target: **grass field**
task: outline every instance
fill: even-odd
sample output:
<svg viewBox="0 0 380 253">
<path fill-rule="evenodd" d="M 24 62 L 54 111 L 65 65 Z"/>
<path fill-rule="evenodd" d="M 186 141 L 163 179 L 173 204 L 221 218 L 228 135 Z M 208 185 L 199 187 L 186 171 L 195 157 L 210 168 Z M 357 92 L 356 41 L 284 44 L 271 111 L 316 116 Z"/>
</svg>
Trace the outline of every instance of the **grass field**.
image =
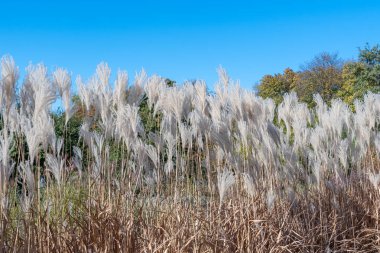
<svg viewBox="0 0 380 253">
<path fill-rule="evenodd" d="M 206 84 L 200 81 L 169 87 L 165 79 L 158 76 L 148 77 L 143 71 L 135 77 L 133 84 L 129 85 L 127 72 L 118 71 L 115 82 L 110 80 L 110 70 L 106 63 L 99 64 L 93 77 L 86 84 L 78 77 L 74 83 L 67 70 L 59 69 L 49 73 L 44 65 L 29 66 L 24 81 L 18 80 L 18 68 L 11 57 L 7 56 L 1 60 L 0 106 L 1 112 L 0 152 L 1 169 L 0 173 L 0 231 L 1 251 L 8 252 L 378 252 L 380 248 L 379 212 L 380 202 L 380 95 L 369 93 L 351 107 L 336 99 L 327 105 L 318 94 L 314 96 L 315 108 L 310 108 L 300 102 L 294 93 L 284 95 L 283 102 L 277 106 L 272 100 L 264 100 L 251 91 L 242 89 L 228 77 L 223 69 L 219 69 L 219 82 L 213 93 L 207 92 Z M 54 112 L 50 109 L 57 99 L 62 100 L 63 113 Z M 76 93 L 72 92 L 72 84 L 76 84 Z"/>
</svg>

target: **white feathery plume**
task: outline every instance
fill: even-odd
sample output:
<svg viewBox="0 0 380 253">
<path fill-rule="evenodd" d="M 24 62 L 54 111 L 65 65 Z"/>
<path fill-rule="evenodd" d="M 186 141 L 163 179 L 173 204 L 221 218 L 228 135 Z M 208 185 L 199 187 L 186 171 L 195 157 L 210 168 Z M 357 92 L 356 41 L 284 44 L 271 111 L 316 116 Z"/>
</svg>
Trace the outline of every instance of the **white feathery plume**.
<svg viewBox="0 0 380 253">
<path fill-rule="evenodd" d="M 60 186 L 62 181 L 63 174 L 65 165 L 65 161 L 61 157 L 50 154 L 46 154 L 46 158 L 45 162 L 47 166 L 54 176 L 55 180 L 56 179 L 58 186 Z"/>
<path fill-rule="evenodd" d="M 44 112 L 45 113 L 42 113 L 37 117 L 33 119 L 33 128 L 37 130 L 37 131 L 41 137 L 40 142 L 46 150 L 47 146 L 48 148 L 49 141 L 51 142 L 52 137 L 54 140 L 55 136 L 55 132 L 53 120 L 48 113 Z"/>
<path fill-rule="evenodd" d="M 377 189 L 379 185 L 380 179 L 380 173 L 375 173 L 371 172 L 369 173 L 368 174 L 368 178 L 369 180 L 373 186 L 373 187 Z"/>
<path fill-rule="evenodd" d="M 225 156 L 225 152 L 224 151 L 220 146 L 216 146 L 215 156 L 216 160 L 218 166 L 221 166 L 222 164 L 222 162 Z"/>
<path fill-rule="evenodd" d="M 293 144 L 295 150 L 299 150 L 301 151 L 305 146 L 308 141 L 309 141 L 310 137 L 310 130 L 307 126 L 307 122 L 300 117 L 296 117 L 293 119 L 292 126 L 294 135 L 294 139 Z"/>
<path fill-rule="evenodd" d="M 127 89 L 128 81 L 128 75 L 126 71 L 118 71 L 116 80 L 115 81 L 115 85 L 113 96 L 113 104 L 118 106 L 118 108 L 124 105 L 125 103 L 125 97 Z"/>
<path fill-rule="evenodd" d="M 138 134 L 139 133 L 143 131 L 143 128 L 139 114 L 139 107 L 133 105 L 131 106 L 126 106 L 125 109 L 125 115 L 129 123 L 130 128 L 132 129 L 133 138 L 137 138 Z"/>
<path fill-rule="evenodd" d="M 97 148 L 98 146 L 98 150 L 102 150 L 105 142 L 105 137 L 103 135 L 96 132 L 94 132 L 92 136 L 93 138 L 92 137 L 93 143 L 91 144 L 96 145 Z"/>
<path fill-rule="evenodd" d="M 3 208 L 6 208 L 8 204 L 8 196 L 7 198 L 6 193 L 8 186 L 8 182 L 10 177 L 13 172 L 15 164 L 15 163 L 10 161 L 10 154 L 9 156 L 10 146 L 12 142 L 13 136 L 13 135 L 2 134 L 0 140 L 0 150 L 1 154 L 0 158 L 1 160 L 0 175 L 0 198 L 1 204 Z M 6 129 L 3 129 L 2 132 L 7 131 Z"/>
<path fill-rule="evenodd" d="M 15 87 L 19 76 L 19 72 L 18 68 L 15 63 L 14 59 L 10 56 L 3 56 L 1 59 L 1 87 L 0 92 L 1 90 L 0 99 L 0 110 L 3 105 L 3 98 L 5 101 L 5 106 L 8 113 L 10 109 L 10 108 L 14 101 L 15 97 Z"/>
<path fill-rule="evenodd" d="M 71 87 L 71 78 L 67 70 L 61 69 L 63 68 L 59 68 L 54 72 L 53 73 L 53 84 L 57 87 L 62 100 L 65 111 L 65 124 L 67 124 L 73 113 L 74 112 L 71 103 L 70 89 Z"/>
<path fill-rule="evenodd" d="M 11 145 L 13 140 L 13 135 L 12 133 L 8 135 L 3 133 L 8 130 L 4 129 L 0 132 L 2 133 L 0 139 L 0 147 L 1 157 L 0 155 L 1 162 L 1 166 L 3 173 L 4 171 L 3 176 L 5 176 L 6 180 L 8 179 L 12 172 L 13 171 L 11 165 L 10 159 L 10 155 L 9 153 L 11 149 Z"/>
<path fill-rule="evenodd" d="M 290 135 L 290 130 L 291 122 L 289 122 L 291 118 L 292 115 L 291 114 L 294 107 L 298 102 L 298 100 L 296 94 L 292 92 L 293 93 L 286 94 L 284 95 L 283 100 L 279 106 L 278 107 L 278 120 L 280 123 L 282 119 L 283 120 L 285 124 L 287 133 L 287 135 Z"/>
<path fill-rule="evenodd" d="M 247 122 L 241 120 L 237 122 L 237 124 L 240 136 L 240 139 L 242 143 L 244 148 L 247 148 L 248 146 L 249 131 Z"/>
<path fill-rule="evenodd" d="M 139 72 L 141 73 L 136 73 L 135 75 L 135 79 L 134 86 L 143 87 L 145 83 L 147 80 L 147 74 L 145 70 L 146 69 L 143 69 Z"/>
<path fill-rule="evenodd" d="M 34 108 L 33 117 L 34 119 L 38 118 L 41 113 L 48 113 L 51 105 L 56 99 L 55 91 L 52 87 L 47 75 L 47 69 L 43 64 L 39 64 L 34 66 L 30 65 L 27 69 L 27 78 L 30 83 L 32 88 L 34 92 L 34 97 L 29 99 L 34 99 Z"/>
<path fill-rule="evenodd" d="M 160 132 L 162 134 L 166 133 L 167 132 L 171 133 L 173 135 L 177 134 L 176 133 L 176 123 L 173 115 L 165 112 L 161 121 Z"/>
<path fill-rule="evenodd" d="M 233 172 L 230 171 L 225 169 L 225 170 L 222 171 L 218 171 L 217 178 L 217 183 L 219 192 L 220 202 L 219 208 L 221 208 L 222 203 L 226 193 L 231 186 L 235 183 L 235 178 Z"/>
<path fill-rule="evenodd" d="M 181 139 L 182 148 L 185 149 L 186 146 L 191 143 L 192 139 L 192 133 L 191 128 L 182 123 L 179 123 L 178 125 L 178 129 L 180 133 Z"/>
<path fill-rule="evenodd" d="M 89 111 L 91 107 L 93 100 L 93 93 L 91 88 L 85 86 L 80 76 L 78 78 L 77 76 L 76 82 L 78 93 L 79 99 L 80 97 L 81 102 L 86 108 L 87 111 Z"/>
<path fill-rule="evenodd" d="M 148 168 L 147 163 L 148 162 L 147 155 L 145 148 L 145 146 L 141 139 L 137 139 L 135 143 L 132 147 L 133 147 L 133 154 L 137 163 L 138 167 L 141 169 L 139 173 L 143 170 L 144 166 L 146 168 Z"/>
<path fill-rule="evenodd" d="M 193 104 L 203 115 L 206 111 L 207 103 L 207 94 L 206 85 L 204 81 L 196 81 L 195 85 L 194 86 L 195 92 L 196 94 L 194 98 Z"/>
<path fill-rule="evenodd" d="M 205 115 L 199 111 L 197 110 L 193 110 L 195 111 L 190 112 L 187 118 L 190 123 L 192 130 L 192 135 L 195 136 L 200 136 L 200 135 L 209 133 L 211 130 L 212 124 L 210 119 Z"/>
<path fill-rule="evenodd" d="M 220 100 L 212 97 L 208 97 L 208 103 L 210 107 L 210 112 L 212 121 L 214 125 L 218 128 L 221 123 L 222 119 L 221 103 Z"/>
<path fill-rule="evenodd" d="M 106 91 L 109 87 L 109 79 L 111 72 L 111 70 L 106 62 L 101 62 L 101 63 L 97 65 L 96 72 L 97 78 L 99 79 L 100 83 L 99 82 L 101 90 L 102 91 Z"/>
<path fill-rule="evenodd" d="M 31 161 L 23 163 L 22 161 L 19 165 L 18 170 L 23 179 L 23 195 L 21 199 L 21 205 L 24 212 L 28 212 L 31 206 L 32 200 L 33 202 L 35 187 L 35 181 L 34 176 L 30 165 Z"/>
<path fill-rule="evenodd" d="M 256 191 L 253 179 L 250 175 L 246 173 L 243 173 L 241 174 L 243 179 L 244 184 L 244 188 L 245 190 L 249 195 L 252 199 L 255 196 L 256 192 Z"/>
<path fill-rule="evenodd" d="M 112 100 L 112 94 L 109 90 L 105 88 L 104 90 L 100 90 L 97 94 L 97 100 L 98 100 L 96 104 L 94 104 L 95 107 L 100 114 L 101 122 L 100 127 L 101 127 L 106 138 L 107 138 L 111 137 L 113 133 L 114 123 L 112 108 L 113 101 Z"/>
<path fill-rule="evenodd" d="M 280 145 L 281 139 L 280 135 L 281 136 L 280 132 L 276 126 L 272 123 L 270 122 L 271 121 L 267 122 L 267 131 L 269 135 L 272 139 L 276 145 Z"/>
<path fill-rule="evenodd" d="M 340 161 L 343 166 L 344 169 L 348 169 L 348 140 L 346 139 L 342 141 L 341 142 L 338 152 L 338 156 Z"/>
<path fill-rule="evenodd" d="M 276 199 L 276 193 L 274 192 L 272 187 L 270 187 L 270 188 L 267 192 L 267 208 L 270 210 L 272 210 Z"/>
<path fill-rule="evenodd" d="M 174 167 L 174 165 L 173 160 L 169 160 L 165 163 L 164 168 L 165 174 L 168 175 L 173 171 Z"/>
<path fill-rule="evenodd" d="M 320 185 L 322 174 L 321 166 L 320 161 L 315 161 L 312 163 L 312 167 L 313 173 L 316 179 L 318 187 Z M 313 160 L 315 160 L 314 158 Z"/>
<path fill-rule="evenodd" d="M 150 77 L 147 82 L 144 88 L 145 93 L 148 99 L 147 101 L 149 109 L 152 109 L 153 105 L 155 105 L 159 99 L 160 95 L 164 93 L 166 88 L 165 79 L 155 75 L 151 77 Z"/>
<path fill-rule="evenodd" d="M 33 90 L 32 84 L 28 78 L 28 76 L 27 75 L 24 79 L 23 84 L 20 91 L 20 102 L 21 106 L 20 109 L 20 114 L 28 117 L 31 118 L 33 114 L 35 106 L 35 98 L 34 100 L 35 95 L 34 88 Z"/>
<path fill-rule="evenodd" d="M 92 176 L 96 178 L 100 175 L 101 170 L 102 166 L 102 159 L 101 155 L 104 145 L 105 141 L 105 137 L 103 135 L 96 132 L 94 132 L 93 134 L 92 132 L 91 143 L 91 151 L 95 161 L 93 164 Z"/>
<path fill-rule="evenodd" d="M 156 147 L 152 145 L 149 145 L 145 144 L 145 150 L 149 157 L 152 161 L 156 169 L 158 168 L 159 160 L 159 154 Z"/>
<path fill-rule="evenodd" d="M 166 164 L 165 165 L 165 172 L 166 174 L 170 174 L 173 169 L 173 162 L 172 160 L 176 144 L 176 140 L 174 136 L 171 133 L 167 132 L 168 133 L 164 133 L 164 140 L 166 144 L 167 150 L 167 158 L 168 160 Z"/>
<path fill-rule="evenodd" d="M 368 92 L 364 97 L 363 103 L 364 107 L 364 112 L 366 120 L 366 124 L 369 129 L 374 129 L 376 125 L 376 122 L 379 122 L 380 112 L 379 110 L 380 106 L 378 105 L 379 101 L 380 103 L 379 94 L 375 94 L 371 92 Z"/>
<path fill-rule="evenodd" d="M 90 124 L 89 120 L 84 120 L 84 121 L 81 126 L 79 132 L 81 139 L 82 137 L 87 146 L 91 146 L 92 142 L 93 135 L 91 131 L 90 133 Z"/>
<path fill-rule="evenodd" d="M 219 83 L 225 87 L 225 88 L 229 88 L 228 87 L 230 80 L 230 79 L 225 69 L 221 66 L 219 66 L 217 70 L 217 71 L 219 78 Z"/>
<path fill-rule="evenodd" d="M 141 73 L 136 73 L 135 77 L 135 81 L 133 86 L 128 90 L 128 95 L 127 100 L 128 104 L 138 106 L 141 102 L 143 97 L 144 91 L 144 86 L 147 80 L 147 75 L 144 69 L 143 69 L 139 72 Z"/>
<path fill-rule="evenodd" d="M 231 132 L 225 124 L 221 124 L 223 125 L 215 126 L 214 127 L 213 131 L 211 131 L 211 136 L 213 140 L 214 141 L 221 147 L 222 147 L 225 152 L 231 152 L 233 147 L 233 138 L 230 137 L 232 136 Z"/>
<path fill-rule="evenodd" d="M 209 104 L 211 99 L 217 100 L 214 102 L 217 102 L 218 105 L 220 110 L 222 109 L 226 109 L 227 106 L 228 108 L 228 96 L 229 96 L 228 92 L 228 88 L 221 85 L 217 85 L 215 88 L 215 92 L 216 96 L 208 96 L 209 100 Z M 211 116 L 213 116 L 211 111 Z"/>
<path fill-rule="evenodd" d="M 264 113 L 261 115 L 265 117 L 264 121 L 268 121 L 272 122 L 274 120 L 275 114 L 276 106 L 275 102 L 271 99 L 266 99 L 261 102 L 263 104 L 264 108 Z M 255 94 L 252 94 L 255 99 L 257 100 L 258 98 L 253 95 Z M 308 108 L 305 105 L 306 109 Z"/>
<path fill-rule="evenodd" d="M 52 149 L 53 153 L 53 155 L 57 155 L 56 156 L 60 155 L 62 150 L 63 144 L 63 138 L 58 138 L 54 135 L 52 139 L 51 137 L 51 141 L 50 145 Z"/>
<path fill-rule="evenodd" d="M 175 117 L 177 123 L 180 123 L 184 114 L 185 107 L 186 103 L 186 95 L 182 89 L 176 87 L 172 87 L 172 88 L 166 90 L 166 95 L 163 106 L 167 108 L 171 114 L 172 113 Z"/>
<path fill-rule="evenodd" d="M 376 151 L 379 157 L 380 157 L 380 133 L 378 133 L 375 138 L 374 142 L 376 149 Z"/>
<path fill-rule="evenodd" d="M 318 119 L 327 111 L 327 106 L 323 99 L 320 95 L 321 94 L 314 94 L 313 97 L 313 99 L 316 104 L 315 110 L 317 115 Z"/>
<path fill-rule="evenodd" d="M 239 84 L 235 84 L 237 85 L 232 85 L 228 91 L 229 97 L 228 95 L 230 110 L 231 108 L 231 113 L 236 120 L 241 120 L 243 115 L 242 106 L 242 93 Z"/>
<path fill-rule="evenodd" d="M 25 163 L 20 163 L 20 168 L 21 168 L 23 173 L 21 173 L 19 174 L 24 175 L 26 184 L 26 188 L 28 192 L 28 195 L 34 196 L 35 186 L 35 180 L 34 175 L 31 168 L 30 162 L 26 161 Z"/>
<path fill-rule="evenodd" d="M 138 136 L 138 134 L 143 132 L 143 126 L 139 114 L 139 108 L 136 106 L 127 104 L 122 107 L 118 108 L 114 122 L 115 126 L 114 132 L 116 137 L 119 141 L 122 139 L 126 145 L 130 148 L 134 141 Z"/>
<path fill-rule="evenodd" d="M 21 113 L 18 111 L 21 111 L 17 109 L 16 106 L 12 106 L 8 116 L 8 129 L 10 132 L 14 132 L 21 133 Z"/>
<path fill-rule="evenodd" d="M 81 175 L 82 169 L 82 152 L 80 148 L 76 146 L 73 146 L 73 155 L 74 153 L 73 162 L 74 165 L 78 170 Z"/>
<path fill-rule="evenodd" d="M 42 137 L 41 135 L 41 131 L 33 127 L 32 126 L 30 120 L 24 119 L 22 122 L 22 126 L 23 132 L 25 136 L 28 148 L 29 154 L 29 159 L 32 163 L 36 157 L 38 152 L 38 148 L 41 142 Z"/>
<path fill-rule="evenodd" d="M 54 126 L 52 120 L 46 112 L 42 113 L 35 118 L 31 119 L 24 115 L 21 115 L 20 120 L 20 125 L 23 133 L 24 133 L 28 147 L 30 160 L 33 161 L 37 156 L 40 144 L 43 144 L 46 149 L 49 143 L 53 143 L 55 138 Z"/>
</svg>

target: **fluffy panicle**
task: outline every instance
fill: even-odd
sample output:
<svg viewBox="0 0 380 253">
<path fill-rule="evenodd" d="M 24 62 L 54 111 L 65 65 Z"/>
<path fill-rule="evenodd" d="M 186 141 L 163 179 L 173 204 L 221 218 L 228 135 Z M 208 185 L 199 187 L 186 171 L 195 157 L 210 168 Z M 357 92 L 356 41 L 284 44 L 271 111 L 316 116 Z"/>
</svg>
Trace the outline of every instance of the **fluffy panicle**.
<svg viewBox="0 0 380 253">
<path fill-rule="evenodd" d="M 30 207 L 34 197 L 35 183 L 35 181 L 33 173 L 31 169 L 30 162 L 26 162 L 24 163 L 20 163 L 18 169 L 19 173 L 22 177 L 23 181 L 23 195 L 21 199 L 22 208 L 24 212 L 29 212 Z"/>
<path fill-rule="evenodd" d="M 101 172 L 102 166 L 102 157 L 101 157 L 105 142 L 105 137 L 102 135 L 98 133 L 94 132 L 91 136 L 91 152 L 93 156 L 94 160 L 94 161 L 91 172 L 93 177 L 98 179 Z"/>
<path fill-rule="evenodd" d="M 62 99 L 64 110 L 65 108 L 65 124 L 67 124 L 73 113 L 74 112 L 71 103 L 71 97 L 70 93 L 71 83 L 71 77 L 68 72 L 68 71 L 61 68 L 59 68 L 54 72 L 53 73 L 53 83 L 58 89 L 60 95 Z"/>
<path fill-rule="evenodd" d="M 240 139 L 243 145 L 243 148 L 247 148 L 248 146 L 249 131 L 247 123 L 244 121 L 238 121 L 237 126 L 238 124 L 238 128 L 240 135 Z"/>
<path fill-rule="evenodd" d="M 125 144 L 130 148 L 132 144 L 137 138 L 139 133 L 143 133 L 143 125 L 142 125 L 139 113 L 138 114 L 139 108 L 136 106 L 128 104 L 122 107 L 121 107 L 116 111 L 115 130 L 115 135 L 119 141 L 123 140 Z"/>
<path fill-rule="evenodd" d="M 150 77 L 147 82 L 144 88 L 145 93 L 147 97 L 147 102 L 150 109 L 152 109 L 159 99 L 160 95 L 164 93 L 165 91 L 166 86 L 165 81 L 164 79 L 158 76 L 154 75 L 155 76 Z"/>
<path fill-rule="evenodd" d="M 270 210 L 272 210 L 276 199 L 276 194 L 271 186 L 270 188 L 267 192 L 267 208 Z"/>
<path fill-rule="evenodd" d="M 244 187 L 246 191 L 252 199 L 255 196 L 256 192 L 256 191 L 253 179 L 250 175 L 246 173 L 242 173 L 243 183 L 244 181 Z"/>
<path fill-rule="evenodd" d="M 126 71 L 118 71 L 116 80 L 115 81 L 115 85 L 113 96 L 113 103 L 115 106 L 116 104 L 118 108 L 122 107 L 125 103 L 126 94 L 127 90 L 128 80 L 128 75 Z"/>
<path fill-rule="evenodd" d="M 193 104 L 197 110 L 204 114 L 206 113 L 207 101 L 207 92 L 206 85 L 204 81 L 197 81 L 194 86 L 194 87 L 196 94 L 194 98 Z"/>
<path fill-rule="evenodd" d="M 81 77 L 79 77 L 76 79 L 76 83 L 78 91 L 78 95 L 82 103 L 85 107 L 87 111 L 89 111 L 93 102 L 93 93 L 91 89 L 85 86 L 83 82 L 82 81 Z"/>
<path fill-rule="evenodd" d="M 379 132 L 376 136 L 374 141 L 376 149 L 378 156 L 379 158 L 380 156 L 380 134 Z"/>
<path fill-rule="evenodd" d="M 58 186 L 60 186 L 62 182 L 63 172 L 64 172 L 65 162 L 61 157 L 50 154 L 46 154 L 46 160 L 45 162 L 47 166 L 53 175 L 57 182 Z"/>
<path fill-rule="evenodd" d="M 73 148 L 73 155 L 74 153 L 73 162 L 74 166 L 77 168 L 80 174 L 81 175 L 83 167 L 82 164 L 82 152 L 80 148 L 75 146 Z"/>
<path fill-rule="evenodd" d="M 100 82 L 99 83 L 99 88 L 103 91 L 107 90 L 109 87 L 109 79 L 111 74 L 111 70 L 106 62 L 102 62 L 97 66 L 96 71 L 96 75 Z"/>
<path fill-rule="evenodd" d="M 228 87 L 230 80 L 230 79 L 225 69 L 221 66 L 219 66 L 217 70 L 217 71 L 219 78 L 219 84 L 224 86 L 225 88 L 229 88 Z"/>
<path fill-rule="evenodd" d="M 26 141 L 28 147 L 29 155 L 29 159 L 33 162 L 37 155 L 39 146 L 42 141 L 41 131 L 33 127 L 32 126 L 30 121 L 26 120 L 23 123 L 22 127 L 24 135 L 25 135 Z"/>
<path fill-rule="evenodd" d="M 377 189 L 379 187 L 380 177 L 380 173 L 375 173 L 371 172 L 369 173 L 368 174 L 368 178 L 371 183 L 373 186 L 373 187 Z"/>
<path fill-rule="evenodd" d="M 186 146 L 192 142 L 192 132 L 190 128 L 184 124 L 179 122 L 178 127 L 180 133 L 181 139 L 182 147 L 184 150 Z"/>
<path fill-rule="evenodd" d="M 235 180 L 234 173 L 228 170 L 222 170 L 224 171 L 219 171 L 217 175 L 217 183 L 219 192 L 220 204 L 220 208 L 221 206 L 226 193 L 231 186 L 235 183 Z"/>
<path fill-rule="evenodd" d="M 149 157 L 152 161 L 156 169 L 157 167 L 158 169 L 159 159 L 159 155 L 157 151 L 156 147 L 155 147 L 152 145 L 145 145 L 145 149 L 147 154 L 148 154 Z"/>
<path fill-rule="evenodd" d="M 176 144 L 176 140 L 174 136 L 170 133 L 164 133 L 164 139 L 166 144 L 168 161 L 165 166 L 165 170 L 166 174 L 170 174 L 173 169 L 173 162 L 172 160 Z"/>
<path fill-rule="evenodd" d="M 144 87 L 147 81 L 147 75 L 144 69 L 143 69 L 139 72 L 141 73 L 136 73 L 135 77 L 135 81 L 133 86 L 128 90 L 128 95 L 127 100 L 128 104 L 136 106 L 139 106 L 143 98 L 144 92 Z"/>
<path fill-rule="evenodd" d="M 34 119 L 38 118 L 41 113 L 48 113 L 50 109 L 51 104 L 55 101 L 56 97 L 55 92 L 48 77 L 47 69 L 43 64 L 39 64 L 34 66 L 30 65 L 27 70 L 27 78 L 29 83 L 30 83 L 34 93 L 33 96 L 28 98 L 34 100 L 34 108 L 33 117 Z"/>
<path fill-rule="evenodd" d="M 18 68 L 15 63 L 14 59 L 10 56 L 3 56 L 1 59 L 1 77 L 0 82 L 1 86 L 0 93 L 1 91 L 0 98 L 0 110 L 3 105 L 3 101 L 4 102 L 5 108 L 9 113 L 10 108 L 14 101 L 15 97 L 15 88 L 17 80 L 18 80 L 19 72 Z"/>
</svg>

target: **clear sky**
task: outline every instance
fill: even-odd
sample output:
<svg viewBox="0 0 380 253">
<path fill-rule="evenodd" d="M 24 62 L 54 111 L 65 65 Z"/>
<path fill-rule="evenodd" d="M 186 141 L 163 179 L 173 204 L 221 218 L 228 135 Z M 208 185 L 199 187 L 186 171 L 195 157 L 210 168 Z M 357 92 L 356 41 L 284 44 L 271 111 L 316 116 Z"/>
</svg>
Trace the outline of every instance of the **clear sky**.
<svg viewBox="0 0 380 253">
<path fill-rule="evenodd" d="M 44 62 L 51 70 L 58 66 L 69 69 L 74 76 L 81 74 L 85 80 L 93 73 L 97 64 L 102 61 L 108 62 L 114 74 L 118 68 L 127 70 L 131 77 L 144 66 L 149 75 L 156 73 L 180 82 L 191 79 L 204 79 L 211 88 L 217 79 L 216 68 L 220 65 L 226 68 L 232 78 L 240 80 L 243 87 L 252 88 L 264 74 L 280 73 L 286 67 L 297 69 L 303 63 L 322 51 L 337 52 L 344 59 L 357 58 L 358 47 L 364 47 L 367 41 L 371 46 L 380 42 L 380 1 L 365 0 L 359 1 L 311 1 L 197 1 L 94 1 L 53 1 L 32 1 L 0 0 L 0 55 L 11 53 L 22 71 L 30 62 L 35 63 Z"/>
</svg>

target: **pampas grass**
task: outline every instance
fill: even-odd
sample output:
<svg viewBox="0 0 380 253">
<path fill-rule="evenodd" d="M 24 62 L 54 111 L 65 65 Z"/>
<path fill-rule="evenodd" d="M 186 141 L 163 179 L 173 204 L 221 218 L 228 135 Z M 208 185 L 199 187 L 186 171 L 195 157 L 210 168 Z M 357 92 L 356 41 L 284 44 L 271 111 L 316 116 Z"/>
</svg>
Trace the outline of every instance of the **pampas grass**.
<svg viewBox="0 0 380 253">
<path fill-rule="evenodd" d="M 132 86 L 128 86 L 128 72 L 118 71 L 115 82 L 111 80 L 111 70 L 106 63 L 99 64 L 93 77 L 84 83 L 79 76 L 76 80 L 79 101 L 74 104 L 69 71 L 59 68 L 52 73 L 42 64 L 28 66 L 24 82 L 16 92 L 18 69 L 13 59 L 7 55 L 1 59 L 0 101 L 2 122 L 0 136 L 1 167 L 0 244 L 1 251 L 28 252 L 335 252 L 377 252 L 380 246 L 379 218 L 380 124 L 380 94 L 368 93 L 362 101 L 356 100 L 353 111 L 340 100 L 333 100 L 328 106 L 318 94 L 314 96 L 315 108 L 309 108 L 299 101 L 295 93 L 285 95 L 282 103 L 277 107 L 272 100 L 259 98 L 252 91 L 244 90 L 228 76 L 224 69 L 218 68 L 219 79 L 214 94 L 208 94 L 206 84 L 202 81 L 171 87 L 166 86 L 164 78 L 157 76 L 148 77 L 144 70 L 137 74 Z M 59 136 L 52 115 L 51 106 L 58 99 L 62 99 L 64 112 L 64 133 Z M 153 132 L 145 133 L 141 108 L 145 102 L 157 127 Z M 81 120 L 76 144 L 68 139 L 71 120 L 79 115 Z"/>
</svg>

